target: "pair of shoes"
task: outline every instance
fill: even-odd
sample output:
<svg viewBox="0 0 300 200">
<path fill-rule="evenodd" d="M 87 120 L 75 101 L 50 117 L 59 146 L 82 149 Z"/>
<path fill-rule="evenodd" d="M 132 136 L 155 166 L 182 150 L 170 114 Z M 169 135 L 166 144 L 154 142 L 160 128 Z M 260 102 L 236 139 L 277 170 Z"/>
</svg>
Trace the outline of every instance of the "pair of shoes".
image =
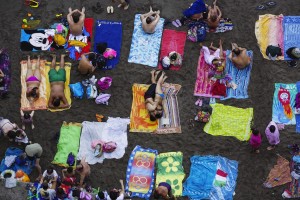
<svg viewBox="0 0 300 200">
<path fill-rule="evenodd" d="M 92 11 L 96 13 L 97 14 L 98 14 L 102 13 L 104 9 L 102 8 L 100 2 L 97 2 L 96 6 L 94 6 L 92 7 Z"/>
<path fill-rule="evenodd" d="M 172 23 L 174 26 L 178 28 L 178 27 L 182 26 L 182 24 L 179 19 L 175 19 L 177 20 L 172 21 Z"/>
<path fill-rule="evenodd" d="M 277 5 L 277 3 L 273 1 L 269 1 L 263 4 L 258 5 L 256 8 L 256 10 L 266 10 L 267 8 L 271 8 Z"/>
<path fill-rule="evenodd" d="M 202 99 L 199 98 L 195 103 L 195 105 L 201 107 L 203 103 Z"/>
<path fill-rule="evenodd" d="M 113 6 L 109 6 L 107 7 L 107 11 L 108 15 L 110 12 L 111 14 L 114 13 L 114 9 Z"/>
<path fill-rule="evenodd" d="M 293 60 L 292 61 L 288 61 L 288 67 L 297 67 L 297 61 Z"/>
</svg>

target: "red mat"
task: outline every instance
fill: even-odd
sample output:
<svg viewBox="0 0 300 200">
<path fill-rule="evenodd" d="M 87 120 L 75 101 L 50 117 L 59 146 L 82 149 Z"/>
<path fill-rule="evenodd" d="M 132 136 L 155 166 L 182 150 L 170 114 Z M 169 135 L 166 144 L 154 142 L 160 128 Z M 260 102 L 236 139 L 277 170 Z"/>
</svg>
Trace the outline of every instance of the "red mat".
<svg viewBox="0 0 300 200">
<path fill-rule="evenodd" d="M 158 68 L 162 70 L 162 66 L 160 62 L 163 57 L 168 55 L 171 51 L 175 51 L 181 54 L 181 55 L 183 59 L 184 50 L 186 39 L 187 33 L 182 31 L 178 31 L 165 29 L 163 32 L 162 43 L 160 56 Z M 169 69 L 172 70 L 178 70 L 182 67 L 178 66 L 173 66 Z"/>
</svg>

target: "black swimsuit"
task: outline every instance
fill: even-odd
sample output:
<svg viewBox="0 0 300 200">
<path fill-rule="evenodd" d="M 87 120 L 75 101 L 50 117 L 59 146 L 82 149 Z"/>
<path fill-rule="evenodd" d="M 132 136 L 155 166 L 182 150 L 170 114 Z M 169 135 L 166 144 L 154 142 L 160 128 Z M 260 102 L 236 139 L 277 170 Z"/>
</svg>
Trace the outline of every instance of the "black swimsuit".
<svg viewBox="0 0 300 200">
<path fill-rule="evenodd" d="M 155 96 L 156 84 L 152 83 L 154 84 L 151 84 L 147 91 L 145 92 L 144 96 L 145 100 L 149 98 L 155 99 Z"/>
</svg>

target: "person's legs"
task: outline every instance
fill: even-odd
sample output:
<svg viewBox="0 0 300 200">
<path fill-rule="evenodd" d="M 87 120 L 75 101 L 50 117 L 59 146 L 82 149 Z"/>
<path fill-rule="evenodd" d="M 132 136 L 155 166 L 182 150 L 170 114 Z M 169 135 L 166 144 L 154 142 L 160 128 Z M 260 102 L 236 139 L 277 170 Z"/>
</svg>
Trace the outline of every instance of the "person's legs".
<svg viewBox="0 0 300 200">
<path fill-rule="evenodd" d="M 238 46 L 236 43 L 231 43 L 232 47 L 232 51 L 233 50 L 239 47 Z"/>
<path fill-rule="evenodd" d="M 222 41 L 220 38 L 219 45 L 219 50 L 220 48 L 219 57 L 222 58 L 223 58 L 223 52 Z"/>
<path fill-rule="evenodd" d="M 64 54 L 62 54 L 61 57 L 60 64 L 60 68 L 64 69 L 65 65 L 65 63 L 64 59 L 66 55 Z"/>
<path fill-rule="evenodd" d="M 35 165 L 36 169 L 37 168 L 39 175 L 40 176 L 36 179 L 39 180 L 42 178 L 42 172 L 41 167 L 39 163 L 40 163 L 40 158 L 36 158 Z"/>
<path fill-rule="evenodd" d="M 29 54 L 27 57 L 27 67 L 26 80 L 30 77 L 33 76 L 32 65 Z"/>
<path fill-rule="evenodd" d="M 38 55 L 38 58 L 36 66 L 34 73 L 34 75 L 37 79 L 41 81 L 40 66 L 40 55 Z"/>
<path fill-rule="evenodd" d="M 54 54 L 50 55 L 52 56 L 51 68 L 54 69 L 55 69 L 56 65 L 56 55 Z"/>
</svg>

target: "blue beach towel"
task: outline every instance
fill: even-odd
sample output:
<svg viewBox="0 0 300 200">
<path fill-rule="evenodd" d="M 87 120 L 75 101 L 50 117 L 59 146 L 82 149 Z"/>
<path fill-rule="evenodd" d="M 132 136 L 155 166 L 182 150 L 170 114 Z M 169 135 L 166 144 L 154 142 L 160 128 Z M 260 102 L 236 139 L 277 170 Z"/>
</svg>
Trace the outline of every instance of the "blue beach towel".
<svg viewBox="0 0 300 200">
<path fill-rule="evenodd" d="M 132 40 L 128 62 L 132 63 L 141 64 L 153 67 L 157 67 L 160 47 L 162 35 L 163 30 L 164 20 L 165 19 L 161 18 L 156 27 L 156 31 L 152 34 L 148 34 L 144 32 L 142 28 L 142 24 L 140 18 L 140 14 L 135 14 L 134 28 Z"/>
<path fill-rule="evenodd" d="M 296 122 L 296 132 L 299 133 L 300 133 L 300 114 L 295 114 Z M 296 84 L 297 90 L 299 94 L 300 91 L 300 82 L 299 80 Z"/>
<path fill-rule="evenodd" d="M 207 11 L 205 4 L 203 0 L 196 0 L 190 7 L 183 12 L 184 16 L 188 17 L 189 19 L 192 15 L 202 13 Z"/>
<path fill-rule="evenodd" d="M 97 48 L 97 44 L 106 42 L 108 48 L 111 48 L 117 51 L 117 57 L 112 59 L 107 60 L 107 65 L 102 69 L 113 69 L 119 62 L 121 52 L 122 36 L 122 24 L 121 22 L 113 21 L 102 20 L 98 20 L 96 23 L 96 29 L 94 39 L 94 52 L 98 52 Z"/>
<path fill-rule="evenodd" d="M 8 52 L 4 49 L 0 54 L 0 69 L 4 74 L 4 75 L 2 83 L 0 83 L 0 97 L 4 97 L 9 91 L 9 89 L 11 81 L 11 64 Z"/>
<path fill-rule="evenodd" d="M 245 68 L 241 70 L 235 67 L 228 57 L 231 52 L 232 51 L 228 50 L 226 52 L 226 70 L 229 75 L 232 79 L 232 83 L 233 81 L 238 86 L 236 90 L 235 91 L 232 87 L 226 89 L 226 97 L 220 99 L 223 100 L 233 98 L 239 99 L 243 99 L 248 98 L 248 88 L 252 66 L 253 56 L 253 52 L 251 51 L 247 51 L 247 55 L 251 58 L 251 62 L 248 67 Z"/>
<path fill-rule="evenodd" d="M 31 161 L 26 158 L 25 161 L 26 164 L 22 165 L 18 165 L 17 163 L 12 164 L 10 167 L 7 167 L 5 164 L 5 158 L 1 161 L 0 170 L 0 172 L 2 172 L 7 169 L 10 169 L 16 172 L 17 170 L 21 170 L 27 174 L 29 175 L 30 174 L 32 170 L 35 165 L 35 160 L 33 160 Z M 12 147 L 11 147 L 7 149 L 5 153 L 5 157 L 8 156 L 14 156 L 12 155 L 19 156 L 24 153 L 24 151 L 20 149 Z"/>
<path fill-rule="evenodd" d="M 285 16 L 283 19 L 284 40 L 284 60 L 293 60 L 287 56 L 286 52 L 289 48 L 294 47 L 299 47 L 300 45 L 300 31 L 299 33 L 300 27 L 300 16 Z"/>
<path fill-rule="evenodd" d="M 275 83 L 275 89 L 273 98 L 272 117 L 272 121 L 279 123 L 288 125 L 292 125 L 296 124 L 295 115 L 294 113 L 295 99 L 297 93 L 297 89 L 296 84 Z M 280 93 L 280 88 L 287 91 L 287 92 L 282 91 L 285 94 L 279 94 L 279 96 L 286 97 L 288 93 L 290 97 L 289 99 L 290 103 L 288 104 L 282 103 L 282 101 L 280 101 L 278 97 L 278 93 Z"/>
</svg>

